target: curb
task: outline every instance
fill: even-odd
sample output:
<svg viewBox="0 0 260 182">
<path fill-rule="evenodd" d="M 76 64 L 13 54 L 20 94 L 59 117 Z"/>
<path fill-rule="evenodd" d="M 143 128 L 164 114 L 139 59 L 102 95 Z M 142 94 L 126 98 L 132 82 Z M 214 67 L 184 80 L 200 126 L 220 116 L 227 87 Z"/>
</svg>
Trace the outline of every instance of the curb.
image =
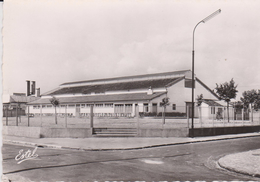
<svg viewBox="0 0 260 182">
<path fill-rule="evenodd" d="M 32 146 L 43 147 L 52 148 L 59 149 L 63 148 L 61 146 L 55 145 L 42 144 L 38 144 L 30 142 L 17 141 L 7 140 L 3 140 L 3 142 L 15 144 L 20 144 Z"/>
<path fill-rule="evenodd" d="M 260 136 L 260 134 L 258 133 L 254 135 L 244 136 L 239 136 L 222 138 L 206 139 L 190 140 L 192 141 L 180 142 L 164 144 L 152 145 L 140 147 L 119 148 L 113 148 L 115 149 L 110 148 L 106 149 L 88 149 L 77 147 L 65 147 L 57 145 L 44 144 L 40 144 L 29 142 L 17 141 L 7 140 L 3 140 L 3 142 L 11 143 L 16 144 L 21 144 L 25 145 L 41 147 L 45 148 L 60 149 L 72 150 L 89 151 L 102 151 L 121 150 L 132 150 L 143 149 L 159 147 L 175 145 L 179 145 L 195 143 L 206 142 L 224 140 L 228 140 L 242 138 L 256 137 Z"/>
</svg>

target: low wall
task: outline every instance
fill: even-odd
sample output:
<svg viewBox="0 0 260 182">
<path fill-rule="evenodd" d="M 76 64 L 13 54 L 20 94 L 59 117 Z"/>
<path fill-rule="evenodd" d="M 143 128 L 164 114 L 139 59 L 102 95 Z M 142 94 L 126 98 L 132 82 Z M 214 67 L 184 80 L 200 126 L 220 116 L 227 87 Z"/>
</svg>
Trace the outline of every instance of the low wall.
<svg viewBox="0 0 260 182">
<path fill-rule="evenodd" d="M 194 128 L 194 137 L 205 136 L 212 136 L 221 135 L 234 134 L 247 133 L 260 132 L 260 127 L 259 125 L 257 126 L 250 126 L 232 127 L 224 127 L 206 128 Z M 189 136 L 191 136 L 191 129 L 189 129 Z"/>
<path fill-rule="evenodd" d="M 8 126 L 3 126 L 3 135 L 18 136 L 32 138 L 84 138 L 91 137 L 92 133 L 92 129 L 88 128 L 50 128 L 36 127 Z"/>
<path fill-rule="evenodd" d="M 91 137 L 92 133 L 90 128 L 41 128 L 40 137 L 43 138 L 84 138 Z"/>
<path fill-rule="evenodd" d="M 142 128 L 138 130 L 138 137 L 187 137 L 189 132 L 188 128 L 180 128 L 164 129 L 148 129 Z"/>
<path fill-rule="evenodd" d="M 37 138 L 85 138 L 92 137 L 92 129 L 88 128 L 45 128 L 37 127 L 7 126 L 3 126 L 3 135 L 18 136 L 22 137 Z M 219 135 L 234 134 L 245 133 L 260 132 L 260 125 L 258 126 L 253 126 L 231 127 L 227 127 L 205 128 L 194 128 L 194 137 L 205 136 L 212 136 Z M 138 137 L 186 137 L 191 136 L 191 129 L 185 128 L 174 128 L 170 129 L 166 128 L 162 129 L 150 129 L 140 128 L 138 131 Z"/>
<path fill-rule="evenodd" d="M 36 138 L 40 138 L 40 134 L 41 128 L 39 127 L 30 127 L 14 126 L 3 126 L 3 131 L 2 129 L 3 135 L 18 136 L 23 137 Z"/>
</svg>

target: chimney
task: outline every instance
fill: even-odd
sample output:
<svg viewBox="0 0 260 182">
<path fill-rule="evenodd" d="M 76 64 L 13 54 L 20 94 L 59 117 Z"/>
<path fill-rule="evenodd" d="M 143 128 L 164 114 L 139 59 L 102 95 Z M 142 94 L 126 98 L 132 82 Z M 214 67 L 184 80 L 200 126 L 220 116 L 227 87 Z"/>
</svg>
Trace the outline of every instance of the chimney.
<svg viewBox="0 0 260 182">
<path fill-rule="evenodd" d="M 148 90 L 147 95 L 152 95 L 153 93 L 152 87 L 150 86 Z"/>
<path fill-rule="evenodd" d="M 30 81 L 28 80 L 26 80 L 27 84 L 27 96 L 30 96 Z"/>
<path fill-rule="evenodd" d="M 32 87 L 31 94 L 34 95 L 35 95 L 36 86 L 36 82 L 34 81 L 32 81 L 31 89 Z"/>
<path fill-rule="evenodd" d="M 40 97 L 40 88 L 37 88 L 36 91 L 36 97 Z"/>
</svg>

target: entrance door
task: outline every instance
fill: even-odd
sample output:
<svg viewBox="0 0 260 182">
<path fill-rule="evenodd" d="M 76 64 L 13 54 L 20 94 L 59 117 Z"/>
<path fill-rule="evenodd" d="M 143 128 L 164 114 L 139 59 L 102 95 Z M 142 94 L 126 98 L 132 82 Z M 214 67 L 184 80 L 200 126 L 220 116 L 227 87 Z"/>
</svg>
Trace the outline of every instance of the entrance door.
<svg viewBox="0 0 260 182">
<path fill-rule="evenodd" d="M 76 104 L 76 117 L 80 117 L 80 104 Z"/>
<path fill-rule="evenodd" d="M 191 102 L 186 102 L 186 114 L 188 114 L 189 118 L 192 118 L 192 103 Z M 188 108 L 188 111 L 187 111 Z M 189 113 L 188 113 L 189 112 Z"/>
<path fill-rule="evenodd" d="M 157 103 L 153 103 L 152 106 L 152 112 L 157 113 Z"/>
</svg>

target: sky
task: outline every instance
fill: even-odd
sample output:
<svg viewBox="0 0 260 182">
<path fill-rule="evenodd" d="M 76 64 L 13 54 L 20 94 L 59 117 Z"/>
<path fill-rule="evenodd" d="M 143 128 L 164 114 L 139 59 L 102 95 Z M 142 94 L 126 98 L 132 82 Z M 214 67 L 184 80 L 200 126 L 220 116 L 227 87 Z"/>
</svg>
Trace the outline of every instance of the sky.
<svg viewBox="0 0 260 182">
<path fill-rule="evenodd" d="M 239 100 L 243 91 L 254 89 L 260 89 L 260 0 L 238 0 L 234 1 L 228 0 L 219 1 L 201 0 L 192 1 L 184 0 L 104 0 L 100 1 L 84 0 L 5 0 L 3 8 L 3 62 L 2 66 L 3 74 L 3 94 L 12 94 L 13 92 L 26 93 L 26 80 L 36 81 L 36 88 L 40 87 L 42 93 L 55 89 L 62 83 L 95 79 L 166 72 L 191 69 L 192 57 L 192 32 L 197 23 L 220 8 L 221 13 L 207 22 L 199 24 L 195 32 L 195 75 L 213 90 L 217 84 L 228 82 L 233 78 L 239 91 L 237 98 Z"/>
</svg>

